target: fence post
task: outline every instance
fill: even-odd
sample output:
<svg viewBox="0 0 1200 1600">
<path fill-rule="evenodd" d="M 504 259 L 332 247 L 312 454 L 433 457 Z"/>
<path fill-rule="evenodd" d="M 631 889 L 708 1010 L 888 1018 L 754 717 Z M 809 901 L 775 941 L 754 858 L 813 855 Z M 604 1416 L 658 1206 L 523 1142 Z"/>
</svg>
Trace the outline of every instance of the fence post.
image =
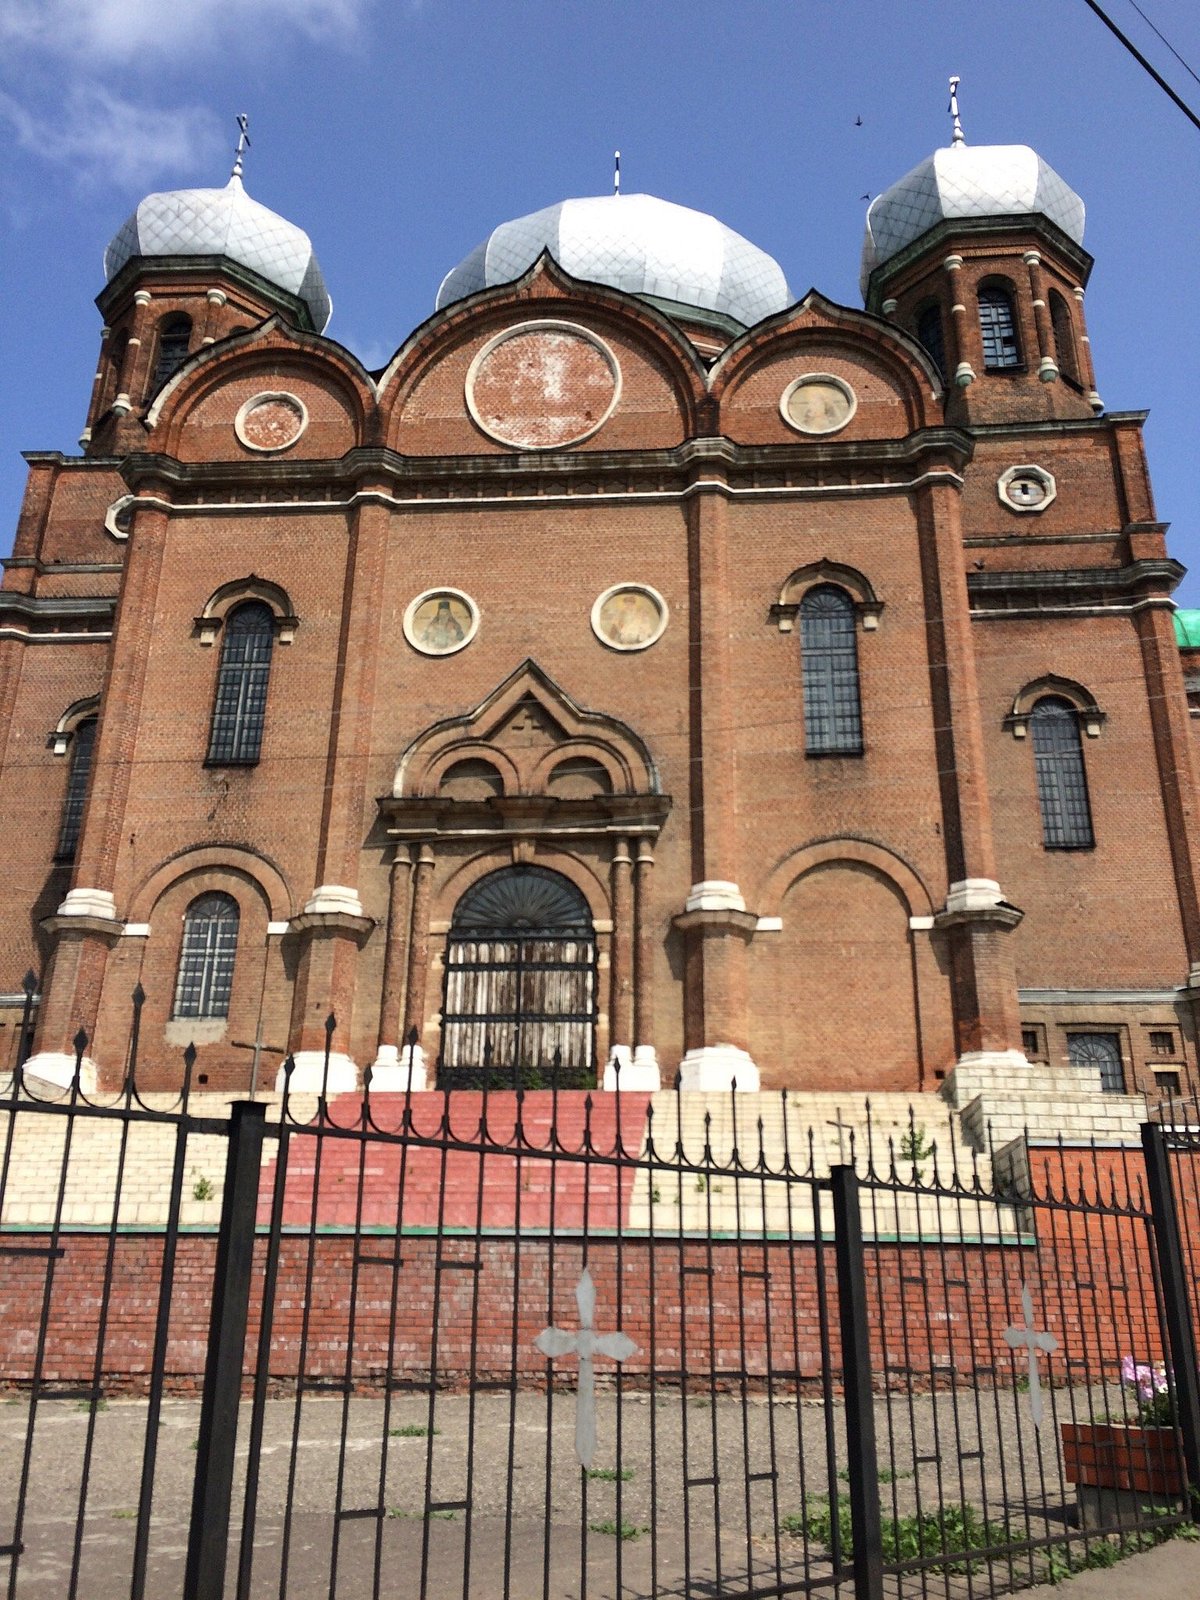
<svg viewBox="0 0 1200 1600">
<path fill-rule="evenodd" d="M 858 1176 L 852 1164 L 831 1167 L 835 1254 L 841 1338 L 853 1552 L 852 1560 L 855 1600 L 883 1600 L 883 1548 L 866 1285 Z"/>
<path fill-rule="evenodd" d="M 223 1197 L 215 1264 L 209 1338 L 201 1407 L 183 1600 L 224 1600 L 237 1428 L 246 1338 L 262 1148 L 265 1129 L 265 1105 L 241 1101 L 232 1106 Z"/>
<path fill-rule="evenodd" d="M 1175 1403 L 1193 1519 L 1200 1522 L 1200 1373 L 1198 1369 L 1196 1336 L 1192 1321 L 1183 1246 L 1165 1133 L 1160 1125 L 1149 1123 L 1142 1125 L 1142 1141 L 1166 1327 L 1173 1377 Z"/>
</svg>

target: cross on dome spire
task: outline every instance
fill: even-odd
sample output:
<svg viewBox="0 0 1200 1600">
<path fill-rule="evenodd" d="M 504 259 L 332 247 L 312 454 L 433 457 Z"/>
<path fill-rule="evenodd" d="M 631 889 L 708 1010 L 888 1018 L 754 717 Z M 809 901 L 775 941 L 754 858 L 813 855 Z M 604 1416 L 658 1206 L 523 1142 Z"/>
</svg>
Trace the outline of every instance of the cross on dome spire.
<svg viewBox="0 0 1200 1600">
<path fill-rule="evenodd" d="M 620 150 L 614 151 L 614 196 L 619 196 L 620 192 Z"/>
<path fill-rule="evenodd" d="M 249 147 L 251 142 L 248 135 L 248 115 L 243 113 L 237 115 L 236 119 L 239 130 L 239 134 L 231 177 L 241 179 L 243 172 L 243 151 Z"/>
<path fill-rule="evenodd" d="M 959 115 L 958 95 L 959 75 L 949 77 L 949 88 L 950 96 L 948 111 L 953 120 L 952 135 L 952 145 L 957 146 L 965 143 L 965 137 Z"/>
</svg>

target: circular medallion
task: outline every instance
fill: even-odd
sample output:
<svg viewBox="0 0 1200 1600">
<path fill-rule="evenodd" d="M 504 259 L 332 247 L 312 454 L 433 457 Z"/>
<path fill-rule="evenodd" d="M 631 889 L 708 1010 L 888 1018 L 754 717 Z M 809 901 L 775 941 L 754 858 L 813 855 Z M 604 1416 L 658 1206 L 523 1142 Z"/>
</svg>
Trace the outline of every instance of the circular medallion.
<svg viewBox="0 0 1200 1600">
<path fill-rule="evenodd" d="M 428 590 L 413 599 L 407 607 L 403 621 L 405 637 L 413 648 L 426 655 L 443 656 L 452 654 L 464 648 L 474 637 L 479 627 L 479 611 L 474 601 L 461 591 L 445 588 Z"/>
<path fill-rule="evenodd" d="M 810 435 L 825 435 L 839 431 L 852 419 L 857 406 L 857 398 L 852 388 L 840 378 L 826 373 L 811 373 L 799 377 L 786 387 L 779 403 L 784 422 L 799 432 Z"/>
<path fill-rule="evenodd" d="M 598 639 L 608 647 L 618 651 L 631 652 L 645 649 L 657 642 L 665 630 L 669 618 L 668 607 L 663 597 L 654 589 L 642 584 L 618 584 L 604 591 L 594 603 L 591 614 L 591 625 Z"/>
<path fill-rule="evenodd" d="M 997 491 L 1000 499 L 1009 509 L 1020 512 L 1039 512 L 1045 510 L 1056 497 L 1057 492 L 1055 478 L 1047 470 L 1036 465 L 1022 465 L 1008 468 L 997 481 Z"/>
<path fill-rule="evenodd" d="M 466 379 L 466 400 L 471 416 L 483 431 L 500 443 L 523 449 L 551 449 L 577 443 L 594 434 L 610 416 L 620 395 L 620 370 L 610 349 L 586 329 L 566 322 L 540 321 L 514 325 L 487 343 L 473 359 Z"/>
<path fill-rule="evenodd" d="M 286 450 L 299 439 L 307 427 L 308 414 L 302 400 L 283 391 L 258 394 L 245 402 L 238 412 L 234 425 L 237 438 L 247 448 L 266 454 Z"/>
</svg>

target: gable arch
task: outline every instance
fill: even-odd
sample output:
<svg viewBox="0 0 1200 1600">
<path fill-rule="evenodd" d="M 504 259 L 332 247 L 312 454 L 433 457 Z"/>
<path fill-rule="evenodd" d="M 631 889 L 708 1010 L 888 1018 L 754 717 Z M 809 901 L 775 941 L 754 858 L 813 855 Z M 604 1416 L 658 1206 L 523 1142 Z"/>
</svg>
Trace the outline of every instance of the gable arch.
<svg viewBox="0 0 1200 1600">
<path fill-rule="evenodd" d="M 197 634 L 202 644 L 212 645 L 231 612 L 243 603 L 256 602 L 266 605 L 273 615 L 275 636 L 281 644 L 291 644 L 299 621 L 287 591 L 280 585 L 251 573 L 221 585 L 210 595 L 201 612 L 194 620 Z"/>
<path fill-rule="evenodd" d="M 1066 701 L 1076 712 L 1080 725 L 1089 737 L 1098 737 L 1107 717 L 1090 691 L 1077 681 L 1051 673 L 1028 682 L 1015 695 L 1011 708 L 1004 720 L 1004 726 L 1017 738 L 1026 737 L 1029 719 L 1038 702 L 1049 697 Z"/>
<path fill-rule="evenodd" d="M 73 702 L 65 709 L 48 738 L 48 747 L 57 755 L 65 754 L 75 733 L 83 722 L 98 717 L 100 708 L 100 696 L 96 694 L 80 698 Z"/>
<path fill-rule="evenodd" d="M 820 585 L 831 584 L 847 592 L 853 602 L 856 616 L 864 632 L 876 629 L 884 607 L 867 576 L 857 569 L 826 557 L 795 570 L 782 584 L 777 601 L 770 608 L 771 619 L 776 622 L 781 632 L 792 631 L 806 592 Z"/>
<path fill-rule="evenodd" d="M 821 867 L 841 863 L 849 863 L 869 869 L 888 881 L 906 905 L 910 917 L 931 918 L 935 913 L 933 901 L 919 874 L 903 859 L 885 847 L 871 841 L 849 837 L 835 837 L 803 845 L 785 856 L 767 876 L 758 897 L 761 916 L 779 917 L 785 895 L 802 878 Z"/>
<path fill-rule="evenodd" d="M 529 864 L 548 869 L 566 878 L 580 893 L 587 903 L 596 931 L 603 931 L 610 926 L 611 910 L 607 883 L 587 857 L 540 843 Z M 465 894 L 476 884 L 497 871 L 513 864 L 513 854 L 492 849 L 484 850 L 457 865 L 441 886 L 436 898 L 435 917 L 449 926 L 455 910 Z"/>
<path fill-rule="evenodd" d="M 282 870 L 265 856 L 248 848 L 236 846 L 199 846 L 180 851 L 161 863 L 144 878 L 130 897 L 127 920 L 136 923 L 149 923 L 154 907 L 168 890 L 185 878 L 214 871 L 225 872 L 250 884 L 261 896 L 267 908 L 270 922 L 286 922 L 293 913 L 292 895 Z"/>
</svg>

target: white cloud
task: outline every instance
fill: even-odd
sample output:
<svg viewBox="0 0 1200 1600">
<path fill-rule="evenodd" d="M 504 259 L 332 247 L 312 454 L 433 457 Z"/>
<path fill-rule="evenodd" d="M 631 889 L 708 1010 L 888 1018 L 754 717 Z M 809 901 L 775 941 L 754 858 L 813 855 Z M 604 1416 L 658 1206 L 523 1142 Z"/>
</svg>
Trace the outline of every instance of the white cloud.
<svg viewBox="0 0 1200 1600">
<path fill-rule="evenodd" d="M 147 185 L 161 171 L 186 171 L 218 157 L 223 147 L 220 124 L 207 108 L 158 109 L 124 99 L 95 84 L 78 83 L 69 87 L 48 115 L 36 113 L 0 89 L 0 122 L 7 123 L 18 146 L 53 164 L 70 168 L 83 183 L 105 181 L 134 188 Z"/>
<path fill-rule="evenodd" d="M 348 43 L 356 34 L 376 0 L 0 0 L 0 48 L 33 50 L 86 65 L 137 64 L 151 60 L 178 59 L 223 49 L 231 44 L 291 33 L 322 43 Z"/>
</svg>

